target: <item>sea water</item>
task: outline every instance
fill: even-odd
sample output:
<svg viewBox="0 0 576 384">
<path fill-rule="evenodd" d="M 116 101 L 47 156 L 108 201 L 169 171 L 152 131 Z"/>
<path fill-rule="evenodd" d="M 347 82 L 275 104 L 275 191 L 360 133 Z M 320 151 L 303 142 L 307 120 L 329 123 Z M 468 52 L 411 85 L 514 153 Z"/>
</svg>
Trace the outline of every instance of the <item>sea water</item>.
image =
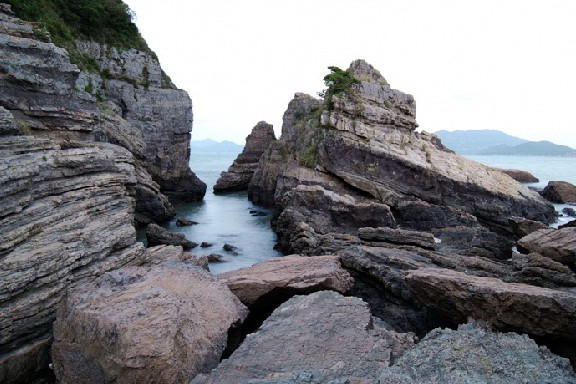
<svg viewBox="0 0 576 384">
<path fill-rule="evenodd" d="M 547 185 L 549 181 L 565 181 L 576 185 L 576 157 L 529 156 L 504 156 L 482 155 L 467 155 L 466 157 L 488 166 L 504 169 L 515 169 L 529 172 L 540 180 L 536 183 L 527 183 L 526 185 L 530 188 L 541 190 Z M 565 204 L 553 204 L 560 216 L 557 222 L 552 225 L 554 228 L 576 218 L 567 216 L 561 211 L 568 206 L 576 210 L 576 207 Z"/>
<path fill-rule="evenodd" d="M 199 244 L 205 242 L 212 245 L 205 248 L 197 247 L 192 250 L 192 254 L 199 255 L 220 254 L 225 261 L 216 263 L 210 263 L 209 267 L 211 272 L 215 274 L 250 266 L 257 262 L 283 255 L 274 249 L 277 239 L 271 227 L 271 211 L 262 207 L 253 205 L 248 199 L 246 191 L 215 195 L 212 189 L 222 171 L 226 170 L 237 156 L 237 153 L 194 153 L 190 161 L 190 166 L 199 178 L 207 184 L 207 191 L 203 201 L 176 206 L 177 217 L 198 222 L 195 226 L 177 227 L 174 219 L 162 225 L 168 230 L 185 234 L 186 238 Z M 238 255 L 227 252 L 222 249 L 225 243 L 235 247 Z M 259 211 L 262 216 L 256 216 L 250 211 Z"/>
</svg>

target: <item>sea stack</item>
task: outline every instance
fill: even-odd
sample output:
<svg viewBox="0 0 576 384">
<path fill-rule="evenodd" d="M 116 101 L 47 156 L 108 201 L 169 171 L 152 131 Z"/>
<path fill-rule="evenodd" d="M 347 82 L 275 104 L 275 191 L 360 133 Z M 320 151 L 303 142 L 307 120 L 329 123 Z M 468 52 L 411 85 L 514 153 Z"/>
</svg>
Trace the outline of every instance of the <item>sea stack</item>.
<svg viewBox="0 0 576 384">
<path fill-rule="evenodd" d="M 250 182 L 257 167 L 261 156 L 276 138 L 273 130 L 273 126 L 261 120 L 252 130 L 252 131 L 246 138 L 246 144 L 243 151 L 238 156 L 226 172 L 222 172 L 213 189 L 215 193 L 218 193 L 247 190 Z"/>
</svg>

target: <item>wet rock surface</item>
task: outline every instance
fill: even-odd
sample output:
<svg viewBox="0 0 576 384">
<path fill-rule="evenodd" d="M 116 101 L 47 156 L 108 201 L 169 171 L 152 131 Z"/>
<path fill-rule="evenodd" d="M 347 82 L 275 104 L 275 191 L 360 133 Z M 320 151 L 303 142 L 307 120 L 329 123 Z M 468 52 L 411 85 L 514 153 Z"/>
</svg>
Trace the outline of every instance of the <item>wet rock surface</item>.
<svg viewBox="0 0 576 384">
<path fill-rule="evenodd" d="M 219 193 L 246 190 L 258 165 L 259 159 L 266 150 L 276 139 L 273 129 L 273 126 L 261 120 L 253 129 L 246 139 L 246 144 L 243 150 L 234 161 L 227 171 L 221 173 L 219 178 L 213 188 L 215 193 Z"/>
<path fill-rule="evenodd" d="M 101 383 L 105 382 L 132 383 L 138 382 L 161 383 L 187 383 L 198 373 L 207 372 L 218 364 L 220 356 L 226 345 L 229 329 L 241 321 L 247 314 L 246 309 L 226 287 L 207 272 L 195 266 L 179 262 L 166 262 L 150 267 L 127 267 L 105 274 L 92 283 L 77 288 L 69 293 L 54 325 L 54 342 L 52 354 L 56 376 L 60 383 Z"/>
<path fill-rule="evenodd" d="M 196 247 L 198 244 L 186 239 L 185 235 L 180 233 L 174 233 L 167 230 L 154 223 L 150 223 L 146 228 L 146 237 L 148 246 L 165 245 L 181 246 L 185 249 L 190 249 Z"/>
<path fill-rule="evenodd" d="M 275 382 L 280 383 L 284 380 L 289 380 L 312 378 L 321 382 L 330 382 L 344 378 L 355 383 L 373 383 L 382 369 L 390 365 L 391 361 L 414 344 L 414 335 L 409 333 L 398 333 L 388 330 L 384 324 L 371 316 L 367 306 L 362 300 L 350 297 L 344 297 L 336 292 L 324 291 L 305 296 L 296 296 L 279 307 L 264 323 L 256 333 L 249 335 L 242 345 L 227 359 L 208 375 L 200 375 L 193 380 L 192 384 L 222 383 Z"/>
</svg>

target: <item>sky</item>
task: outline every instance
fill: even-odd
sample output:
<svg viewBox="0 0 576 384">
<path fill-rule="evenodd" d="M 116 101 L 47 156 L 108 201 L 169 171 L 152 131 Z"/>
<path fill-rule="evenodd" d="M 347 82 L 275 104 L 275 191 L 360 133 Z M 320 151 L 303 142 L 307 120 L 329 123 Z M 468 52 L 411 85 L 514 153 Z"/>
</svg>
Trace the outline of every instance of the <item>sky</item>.
<svg viewBox="0 0 576 384">
<path fill-rule="evenodd" d="M 364 59 L 380 71 L 393 88 L 412 94 L 416 98 L 418 129 L 428 131 L 449 130 L 495 129 L 529 140 L 547 140 L 576 148 L 576 0 L 290 0 L 209 0 L 124 0 L 135 13 L 135 22 L 151 48 L 157 53 L 161 64 L 178 88 L 186 90 L 192 98 L 194 115 L 192 139 L 230 140 L 242 144 L 256 122 L 264 120 L 273 125 L 277 136 L 281 134 L 282 114 L 297 91 L 315 96 L 324 88 L 323 79 L 332 64 L 345 70 L 354 59 Z"/>
</svg>

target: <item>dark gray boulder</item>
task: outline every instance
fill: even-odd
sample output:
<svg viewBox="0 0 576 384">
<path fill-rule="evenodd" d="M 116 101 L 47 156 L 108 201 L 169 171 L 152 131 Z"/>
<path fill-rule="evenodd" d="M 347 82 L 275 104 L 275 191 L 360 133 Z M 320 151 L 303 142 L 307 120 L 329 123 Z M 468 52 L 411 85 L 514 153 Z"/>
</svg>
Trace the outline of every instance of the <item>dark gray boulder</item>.
<svg viewBox="0 0 576 384">
<path fill-rule="evenodd" d="M 165 244 L 166 245 L 182 246 L 184 250 L 193 248 L 197 246 L 197 243 L 187 240 L 184 234 L 170 232 L 167 230 L 154 223 L 150 223 L 146 228 L 146 238 L 149 246 L 153 246 Z"/>
</svg>

